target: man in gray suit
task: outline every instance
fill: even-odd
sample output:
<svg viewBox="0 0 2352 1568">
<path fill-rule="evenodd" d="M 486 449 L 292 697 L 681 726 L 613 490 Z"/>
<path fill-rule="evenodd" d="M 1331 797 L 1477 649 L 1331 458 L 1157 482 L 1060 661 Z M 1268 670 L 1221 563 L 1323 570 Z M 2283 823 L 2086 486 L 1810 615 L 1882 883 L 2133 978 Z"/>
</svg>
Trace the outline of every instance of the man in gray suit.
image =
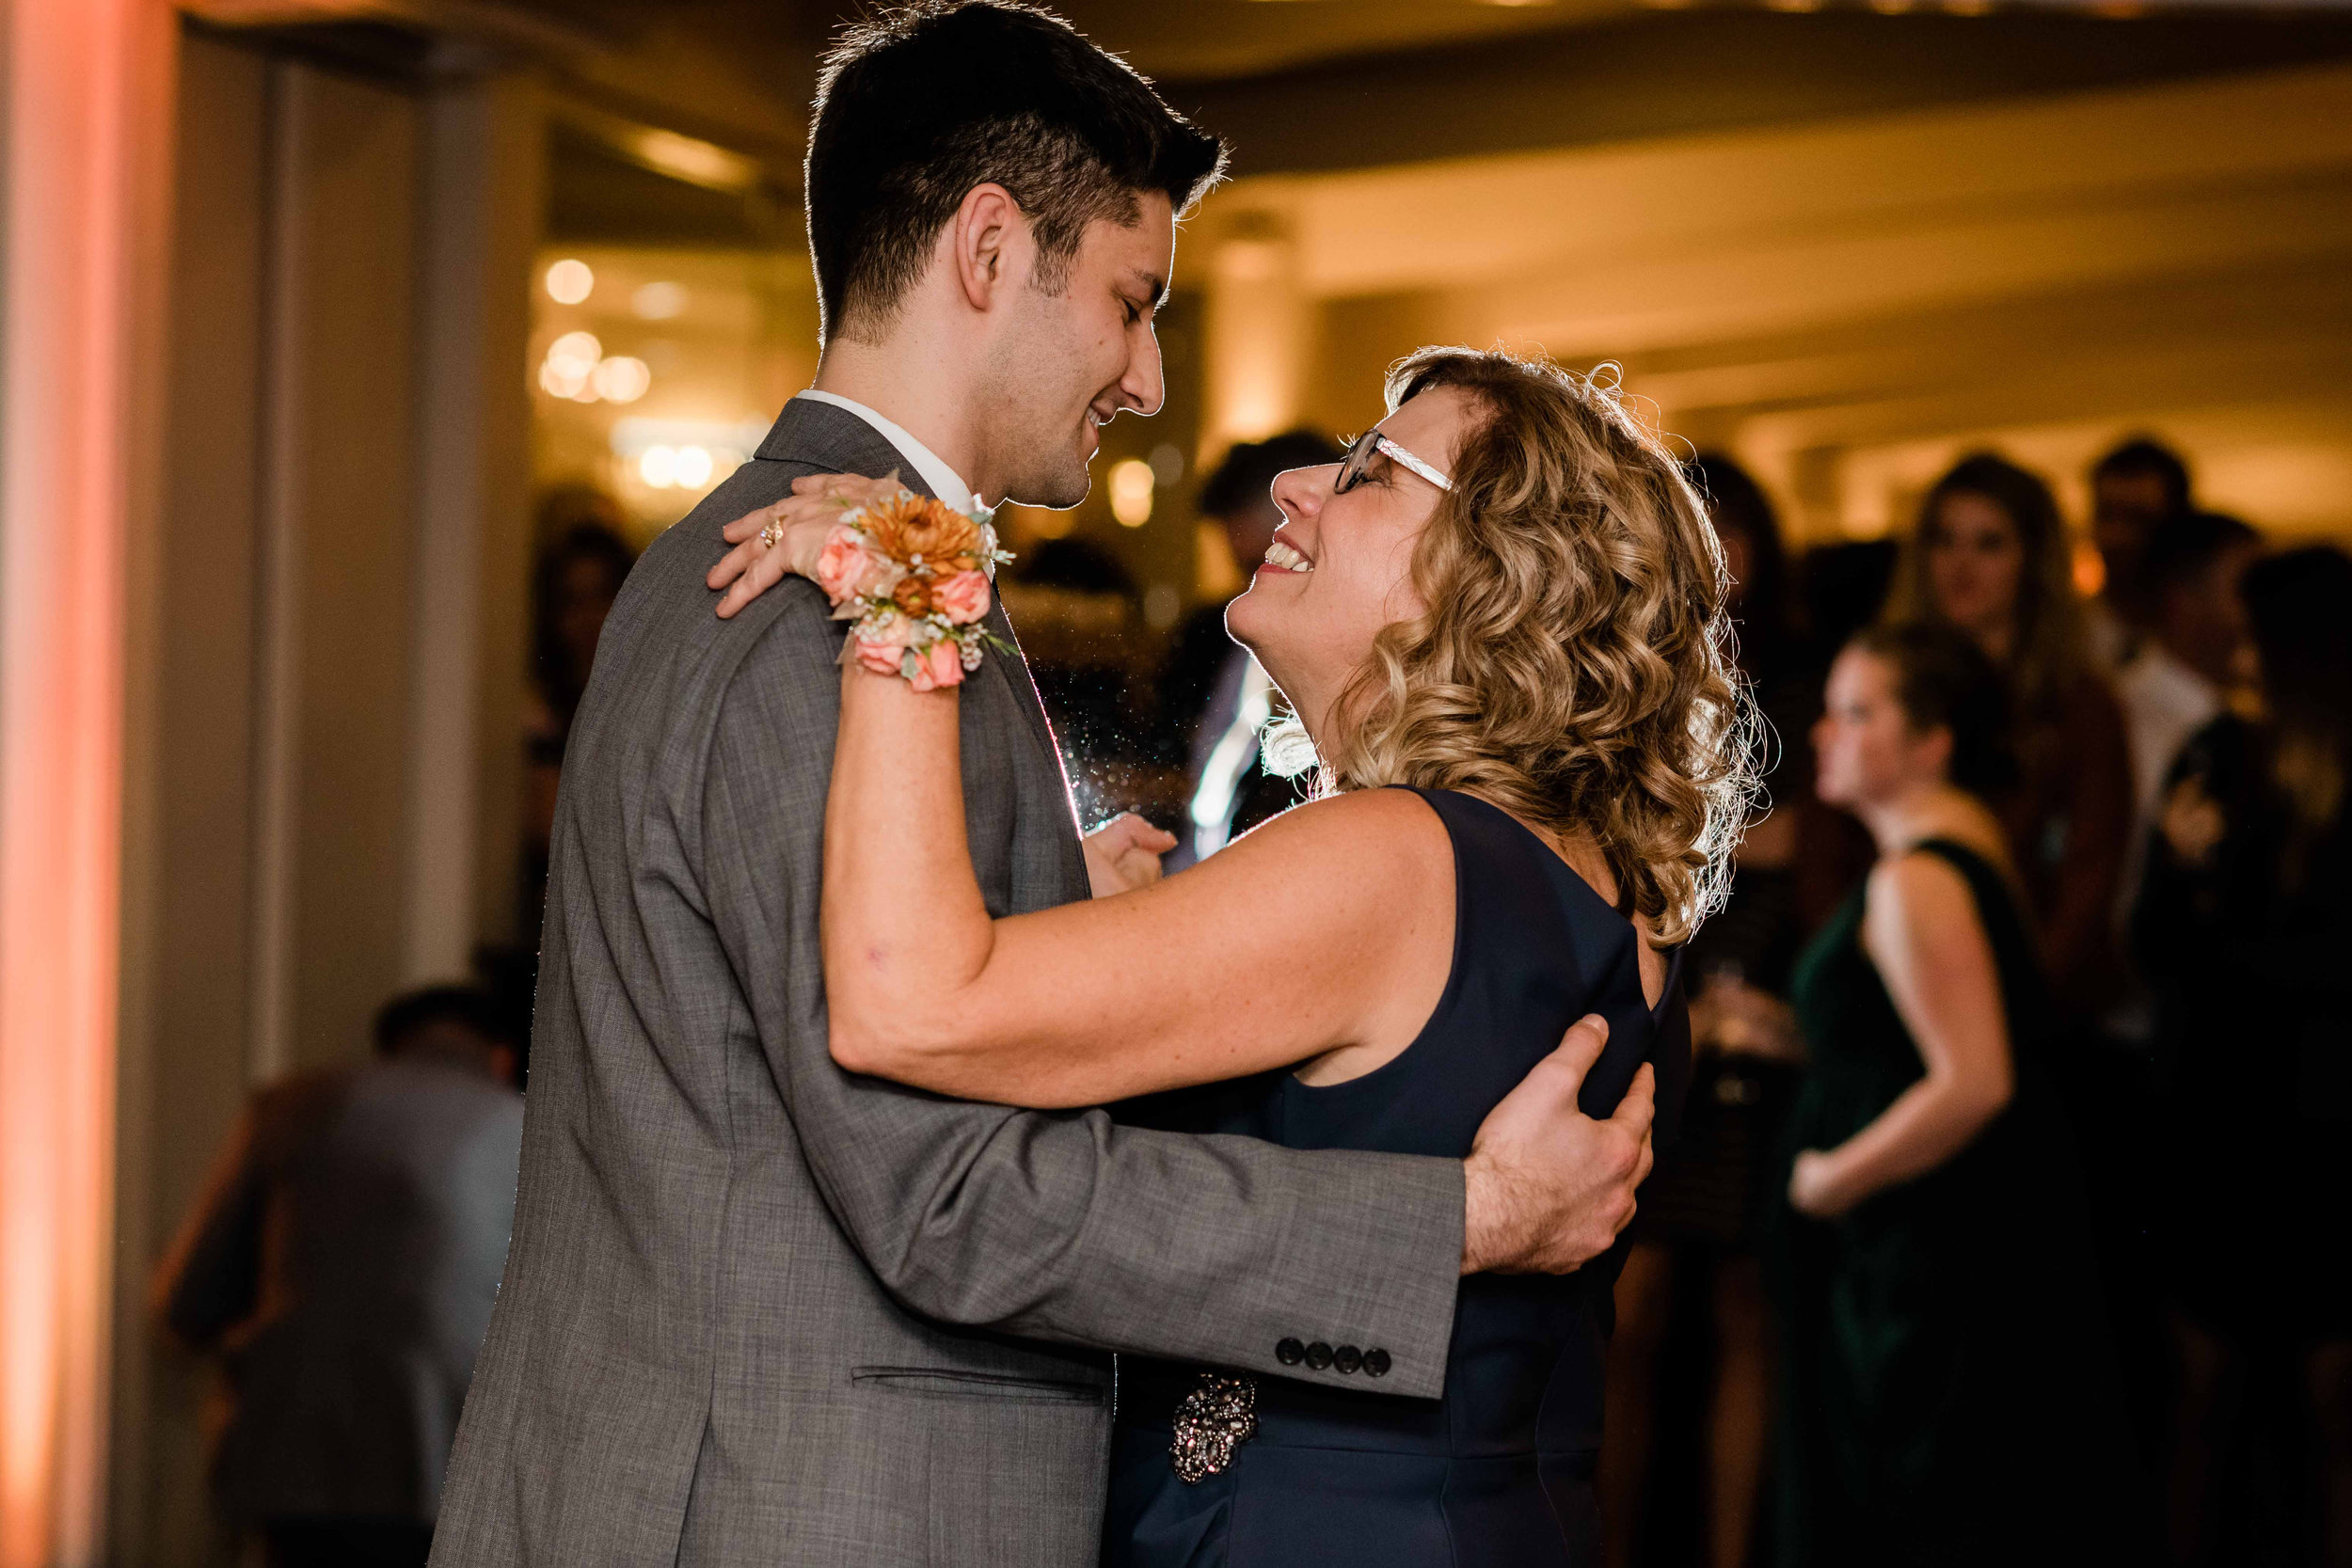
<svg viewBox="0 0 2352 1568">
<path fill-rule="evenodd" d="M 1496 1112 L 1468 1164 L 1119 1128 L 1102 1112 L 1041 1114 L 945 1100 L 843 1072 L 830 1060 L 818 926 L 823 814 L 836 720 L 841 628 L 809 583 L 789 581 L 723 620 L 704 578 L 726 549 L 719 530 L 817 472 L 886 473 L 961 505 L 977 493 L 1067 507 L 1084 496 L 1099 422 L 1162 399 L 1151 317 L 1168 281 L 1173 224 L 1221 168 L 1220 145 L 1167 110 L 1142 80 L 1050 17 L 1015 6 L 925 4 L 856 31 L 828 62 L 809 146 L 808 224 L 829 338 L 816 389 L 790 402 L 755 456 L 645 553 L 610 619 L 569 747 L 557 818 L 518 1211 L 507 1273 L 454 1455 L 433 1560 L 442 1568 L 517 1564 L 1090 1564 L 1097 1552 L 1116 1349 L 1418 1399 L 1439 1393 L 1459 1274 L 1486 1267 L 1569 1270 L 1611 1243 L 1648 1160 L 1645 1119 L 1591 1122 L 1575 1113 L 1580 1036 Z M 1089 897 L 1089 870 L 1047 721 L 1018 656 L 992 656 L 962 690 L 961 740 L 971 854 L 993 913 Z"/>
</svg>

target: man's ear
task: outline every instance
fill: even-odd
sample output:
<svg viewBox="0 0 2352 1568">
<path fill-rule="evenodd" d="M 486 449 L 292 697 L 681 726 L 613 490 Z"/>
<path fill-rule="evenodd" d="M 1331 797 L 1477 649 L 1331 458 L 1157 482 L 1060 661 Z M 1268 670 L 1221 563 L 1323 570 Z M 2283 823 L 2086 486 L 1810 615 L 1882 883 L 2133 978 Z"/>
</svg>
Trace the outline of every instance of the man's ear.
<svg viewBox="0 0 2352 1568">
<path fill-rule="evenodd" d="M 964 301 L 975 310 L 989 311 L 1007 288 L 1018 283 L 1026 265 L 1027 222 L 1019 205 L 1002 184 L 983 182 L 967 193 L 948 228 L 949 261 Z"/>
</svg>

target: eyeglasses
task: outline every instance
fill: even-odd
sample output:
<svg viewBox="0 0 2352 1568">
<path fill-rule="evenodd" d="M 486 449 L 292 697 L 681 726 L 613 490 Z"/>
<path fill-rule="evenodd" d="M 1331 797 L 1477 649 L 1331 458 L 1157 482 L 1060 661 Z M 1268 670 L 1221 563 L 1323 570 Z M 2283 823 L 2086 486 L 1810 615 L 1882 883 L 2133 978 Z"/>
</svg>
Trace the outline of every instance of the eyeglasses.
<svg viewBox="0 0 2352 1568">
<path fill-rule="evenodd" d="M 1333 485 L 1332 494 L 1343 494 L 1365 481 L 1375 452 L 1384 452 L 1400 465 L 1442 491 L 1451 491 L 1453 486 L 1447 475 L 1375 429 L 1358 438 L 1345 454 Z"/>
</svg>

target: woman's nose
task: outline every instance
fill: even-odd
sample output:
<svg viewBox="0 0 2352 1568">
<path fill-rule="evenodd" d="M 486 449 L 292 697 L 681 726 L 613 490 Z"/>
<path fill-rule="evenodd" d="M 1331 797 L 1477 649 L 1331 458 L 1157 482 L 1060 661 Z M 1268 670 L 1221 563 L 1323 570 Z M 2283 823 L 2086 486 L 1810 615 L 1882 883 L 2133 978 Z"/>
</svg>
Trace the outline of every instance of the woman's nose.
<svg viewBox="0 0 2352 1568">
<path fill-rule="evenodd" d="M 1277 505 L 1288 517 L 1301 519 L 1313 516 L 1330 493 L 1330 487 L 1338 470 L 1336 464 L 1319 467 L 1291 469 L 1277 475 L 1271 485 L 1271 494 Z"/>
</svg>

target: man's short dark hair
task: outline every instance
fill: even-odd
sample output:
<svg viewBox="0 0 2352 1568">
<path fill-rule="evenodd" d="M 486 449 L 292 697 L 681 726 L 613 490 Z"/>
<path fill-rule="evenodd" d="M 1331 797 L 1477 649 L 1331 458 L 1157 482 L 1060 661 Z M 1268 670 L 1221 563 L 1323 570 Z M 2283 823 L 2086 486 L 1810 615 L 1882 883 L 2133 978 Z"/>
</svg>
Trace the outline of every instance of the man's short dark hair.
<svg viewBox="0 0 2352 1568">
<path fill-rule="evenodd" d="M 2232 548 L 2259 548 L 2263 540 L 2256 530 L 2237 517 L 2213 512 L 2189 512 L 2170 516 L 2158 523 L 2149 535 L 2142 567 L 2149 591 L 2159 594 L 2175 586 L 2194 581 Z"/>
<path fill-rule="evenodd" d="M 2168 513 L 2177 513 L 2187 509 L 2191 491 L 2190 476 L 2185 462 L 2172 450 L 2151 436 L 2137 436 L 2123 442 L 2100 458 L 2092 470 L 2093 483 L 2102 478 L 2144 475 L 2155 476 L 2163 486 Z"/>
<path fill-rule="evenodd" d="M 475 1033 L 488 1045 L 515 1045 L 516 1030 L 509 1011 L 484 989 L 463 985 L 437 985 L 405 992 L 386 1003 L 375 1017 L 373 1032 L 375 1048 L 380 1054 L 395 1054 L 424 1030 L 437 1024 L 453 1023 Z"/>
<path fill-rule="evenodd" d="M 1235 443 L 1203 483 L 1197 507 L 1203 517 L 1228 518 L 1265 503 L 1274 477 L 1291 469 L 1337 463 L 1343 455 L 1335 443 L 1316 431 L 1298 429 L 1274 436 L 1263 441 Z"/>
<path fill-rule="evenodd" d="M 974 186 L 1002 183 L 1030 220 L 1039 248 L 1039 284 L 1057 290 L 1090 221 L 1135 222 L 1139 193 L 1163 192 L 1182 216 L 1223 172 L 1224 144 L 1167 107 L 1143 77 L 1049 13 L 1009 0 L 917 0 L 850 29 L 822 64 L 804 174 L 809 234 L 820 306 L 820 336 L 886 321 L 928 265 L 936 237 Z"/>
</svg>

